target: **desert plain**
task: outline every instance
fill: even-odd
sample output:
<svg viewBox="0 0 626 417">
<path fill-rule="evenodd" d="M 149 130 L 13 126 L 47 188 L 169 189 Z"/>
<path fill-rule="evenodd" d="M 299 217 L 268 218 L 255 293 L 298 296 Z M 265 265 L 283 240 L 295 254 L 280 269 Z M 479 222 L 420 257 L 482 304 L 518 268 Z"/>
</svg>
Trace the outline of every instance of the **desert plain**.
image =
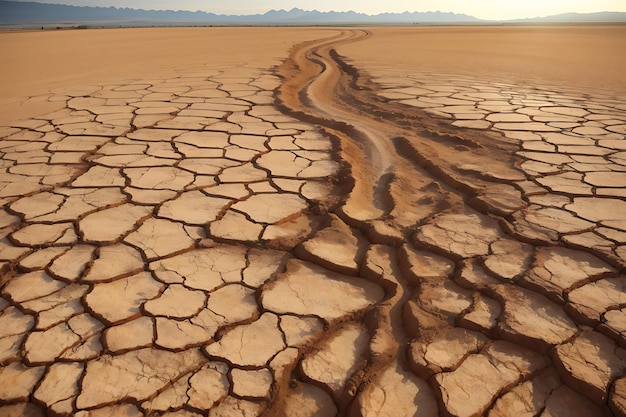
<svg viewBox="0 0 626 417">
<path fill-rule="evenodd" d="M 0 203 L 0 416 L 459 416 L 626 416 L 626 55 L 626 26 L 568 26 L 313 28 L 158 28 L 0 32 Z"/>
</svg>

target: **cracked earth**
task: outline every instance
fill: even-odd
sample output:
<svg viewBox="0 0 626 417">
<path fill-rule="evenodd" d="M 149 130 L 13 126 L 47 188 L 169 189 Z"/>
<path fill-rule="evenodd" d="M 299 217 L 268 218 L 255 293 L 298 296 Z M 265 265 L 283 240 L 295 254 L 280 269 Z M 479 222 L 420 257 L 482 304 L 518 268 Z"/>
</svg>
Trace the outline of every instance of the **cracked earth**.
<svg viewBox="0 0 626 417">
<path fill-rule="evenodd" d="M 365 30 L 333 30 L 330 36 L 294 46 L 288 59 L 276 68 L 234 67 L 206 74 L 194 73 L 59 90 L 42 98 L 59 105 L 60 110 L 0 126 L 1 174 L 0 416 L 459 416 L 626 416 L 626 102 L 608 93 L 524 86 L 461 76 L 412 72 L 381 66 L 361 69 L 335 49 L 373 36 Z"/>
</svg>

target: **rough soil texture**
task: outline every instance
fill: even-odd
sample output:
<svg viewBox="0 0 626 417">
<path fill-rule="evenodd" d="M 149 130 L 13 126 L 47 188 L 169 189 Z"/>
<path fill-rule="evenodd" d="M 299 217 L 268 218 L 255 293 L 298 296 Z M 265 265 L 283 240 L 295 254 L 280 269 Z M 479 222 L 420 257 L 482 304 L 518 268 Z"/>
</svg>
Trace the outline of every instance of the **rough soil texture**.
<svg viewBox="0 0 626 417">
<path fill-rule="evenodd" d="M 232 61 L 151 72 L 148 78 L 126 67 L 123 80 L 110 75 L 88 85 L 75 80 L 24 101 L 40 104 L 0 127 L 1 268 L 0 291 L 0 416 L 157 416 L 626 416 L 626 103 L 618 93 L 589 87 L 507 82 L 450 68 L 446 74 L 374 59 L 365 62 L 358 46 L 389 37 L 388 29 L 294 30 L 288 60 L 255 61 L 250 50 Z M 7 93 L 5 103 L 18 100 Z"/>
</svg>

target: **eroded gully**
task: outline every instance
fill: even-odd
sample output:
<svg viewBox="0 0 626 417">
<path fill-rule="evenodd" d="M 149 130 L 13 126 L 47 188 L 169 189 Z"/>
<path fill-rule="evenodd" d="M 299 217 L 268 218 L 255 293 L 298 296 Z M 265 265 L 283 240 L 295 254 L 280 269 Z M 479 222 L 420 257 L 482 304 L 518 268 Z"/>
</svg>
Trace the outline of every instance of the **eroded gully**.
<svg viewBox="0 0 626 417">
<path fill-rule="evenodd" d="M 511 366 L 517 356 L 533 361 L 542 356 L 541 364 L 520 372 L 518 378 L 502 384 L 484 404 L 476 405 L 481 413 L 487 413 L 499 399 L 517 385 L 553 368 L 548 354 L 551 348 L 571 340 L 571 334 L 556 341 L 536 344 L 537 337 L 513 330 L 507 317 L 508 295 L 513 280 L 493 273 L 482 274 L 482 263 L 497 250 L 494 245 L 513 245 L 522 252 L 510 254 L 519 270 L 518 277 L 530 266 L 535 239 L 508 226 L 512 218 L 506 216 L 499 193 L 514 182 L 527 180 L 525 174 L 516 168 L 515 151 L 518 146 L 495 132 L 462 130 L 417 110 L 391 102 L 382 102 L 374 93 L 376 86 L 334 51 L 339 46 L 368 39 L 368 30 L 346 29 L 333 37 L 301 44 L 293 49 L 289 58 L 277 71 L 284 81 L 277 93 L 276 105 L 283 111 L 302 120 L 316 124 L 335 139 L 338 156 L 345 165 L 335 184 L 343 194 L 343 201 L 331 212 L 354 234 L 364 238 L 366 248 L 353 255 L 359 266 L 358 274 L 382 284 L 386 291 L 386 298 L 360 320 L 368 327 L 370 338 L 367 363 L 352 374 L 342 395 L 333 395 L 340 415 L 361 416 L 376 409 L 385 416 L 384 407 L 392 407 L 393 387 L 384 387 L 394 381 L 412 381 L 416 394 L 409 415 L 463 415 L 455 398 L 448 392 L 450 384 L 438 366 L 424 359 L 429 346 L 443 337 L 477 338 L 478 342 L 466 351 L 448 371 L 460 370 L 467 355 L 486 358 L 496 364 L 492 350 L 515 348 L 501 345 L 503 339 L 518 345 L 522 351 L 512 353 Z M 465 319 L 485 300 L 501 306 L 490 312 L 492 322 L 484 325 Z M 517 296 L 520 306 L 536 302 L 533 297 L 544 297 L 524 288 Z M 269 415 L 280 414 L 280 402 L 269 410 Z M 373 406 L 373 398 L 382 394 L 387 399 Z M 304 381 L 317 383 L 301 371 L 300 376 Z M 521 197 L 514 202 L 523 208 L 526 203 Z M 324 265 L 333 270 L 332 262 Z M 553 306 L 562 313 L 562 306 Z"/>
</svg>

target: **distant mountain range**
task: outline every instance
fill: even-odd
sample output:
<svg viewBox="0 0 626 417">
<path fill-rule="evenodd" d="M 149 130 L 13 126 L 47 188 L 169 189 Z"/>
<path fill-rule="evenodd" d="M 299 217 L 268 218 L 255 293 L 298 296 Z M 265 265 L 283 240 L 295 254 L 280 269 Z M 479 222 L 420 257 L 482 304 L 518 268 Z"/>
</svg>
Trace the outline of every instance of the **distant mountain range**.
<svg viewBox="0 0 626 417">
<path fill-rule="evenodd" d="M 333 12 L 307 11 L 296 8 L 289 10 L 271 10 L 264 14 L 246 15 L 221 15 L 199 11 L 148 10 L 110 7 L 83 7 L 30 2 L 0 1 L 0 25 L 93 23 L 106 22 L 122 24 L 150 24 L 154 23 L 177 24 L 250 25 L 295 25 L 352 23 L 356 24 L 379 23 L 389 24 L 427 22 L 439 23 L 450 22 L 478 22 L 476 18 L 468 15 L 438 12 L 412 13 L 387 13 L 374 16 L 355 12 Z"/>
<path fill-rule="evenodd" d="M 296 8 L 289 10 L 271 10 L 264 14 L 246 15 L 221 15 L 199 11 L 149 10 L 108 7 L 84 7 L 30 2 L 2 1 L 0 3 L 0 26 L 9 27 L 30 27 L 48 25 L 142 26 L 148 25 L 307 25 L 362 24 L 476 24 L 493 22 L 478 19 L 472 16 L 438 11 L 432 12 L 418 12 L 388 13 L 369 15 L 352 11 L 344 12 L 333 12 L 307 11 Z M 589 14 L 568 14 L 532 19 L 525 19 L 507 22 L 513 23 L 548 22 L 594 22 L 599 21 L 626 22 L 626 13 L 604 12 Z"/>
<path fill-rule="evenodd" d="M 535 22 L 539 23 L 543 22 L 550 23 L 579 22 L 577 23 L 604 22 L 626 22 L 626 12 L 597 12 L 595 13 L 587 13 L 583 14 L 577 13 L 566 13 L 544 17 L 540 17 L 529 19 L 518 19 L 513 22 Z"/>
</svg>

